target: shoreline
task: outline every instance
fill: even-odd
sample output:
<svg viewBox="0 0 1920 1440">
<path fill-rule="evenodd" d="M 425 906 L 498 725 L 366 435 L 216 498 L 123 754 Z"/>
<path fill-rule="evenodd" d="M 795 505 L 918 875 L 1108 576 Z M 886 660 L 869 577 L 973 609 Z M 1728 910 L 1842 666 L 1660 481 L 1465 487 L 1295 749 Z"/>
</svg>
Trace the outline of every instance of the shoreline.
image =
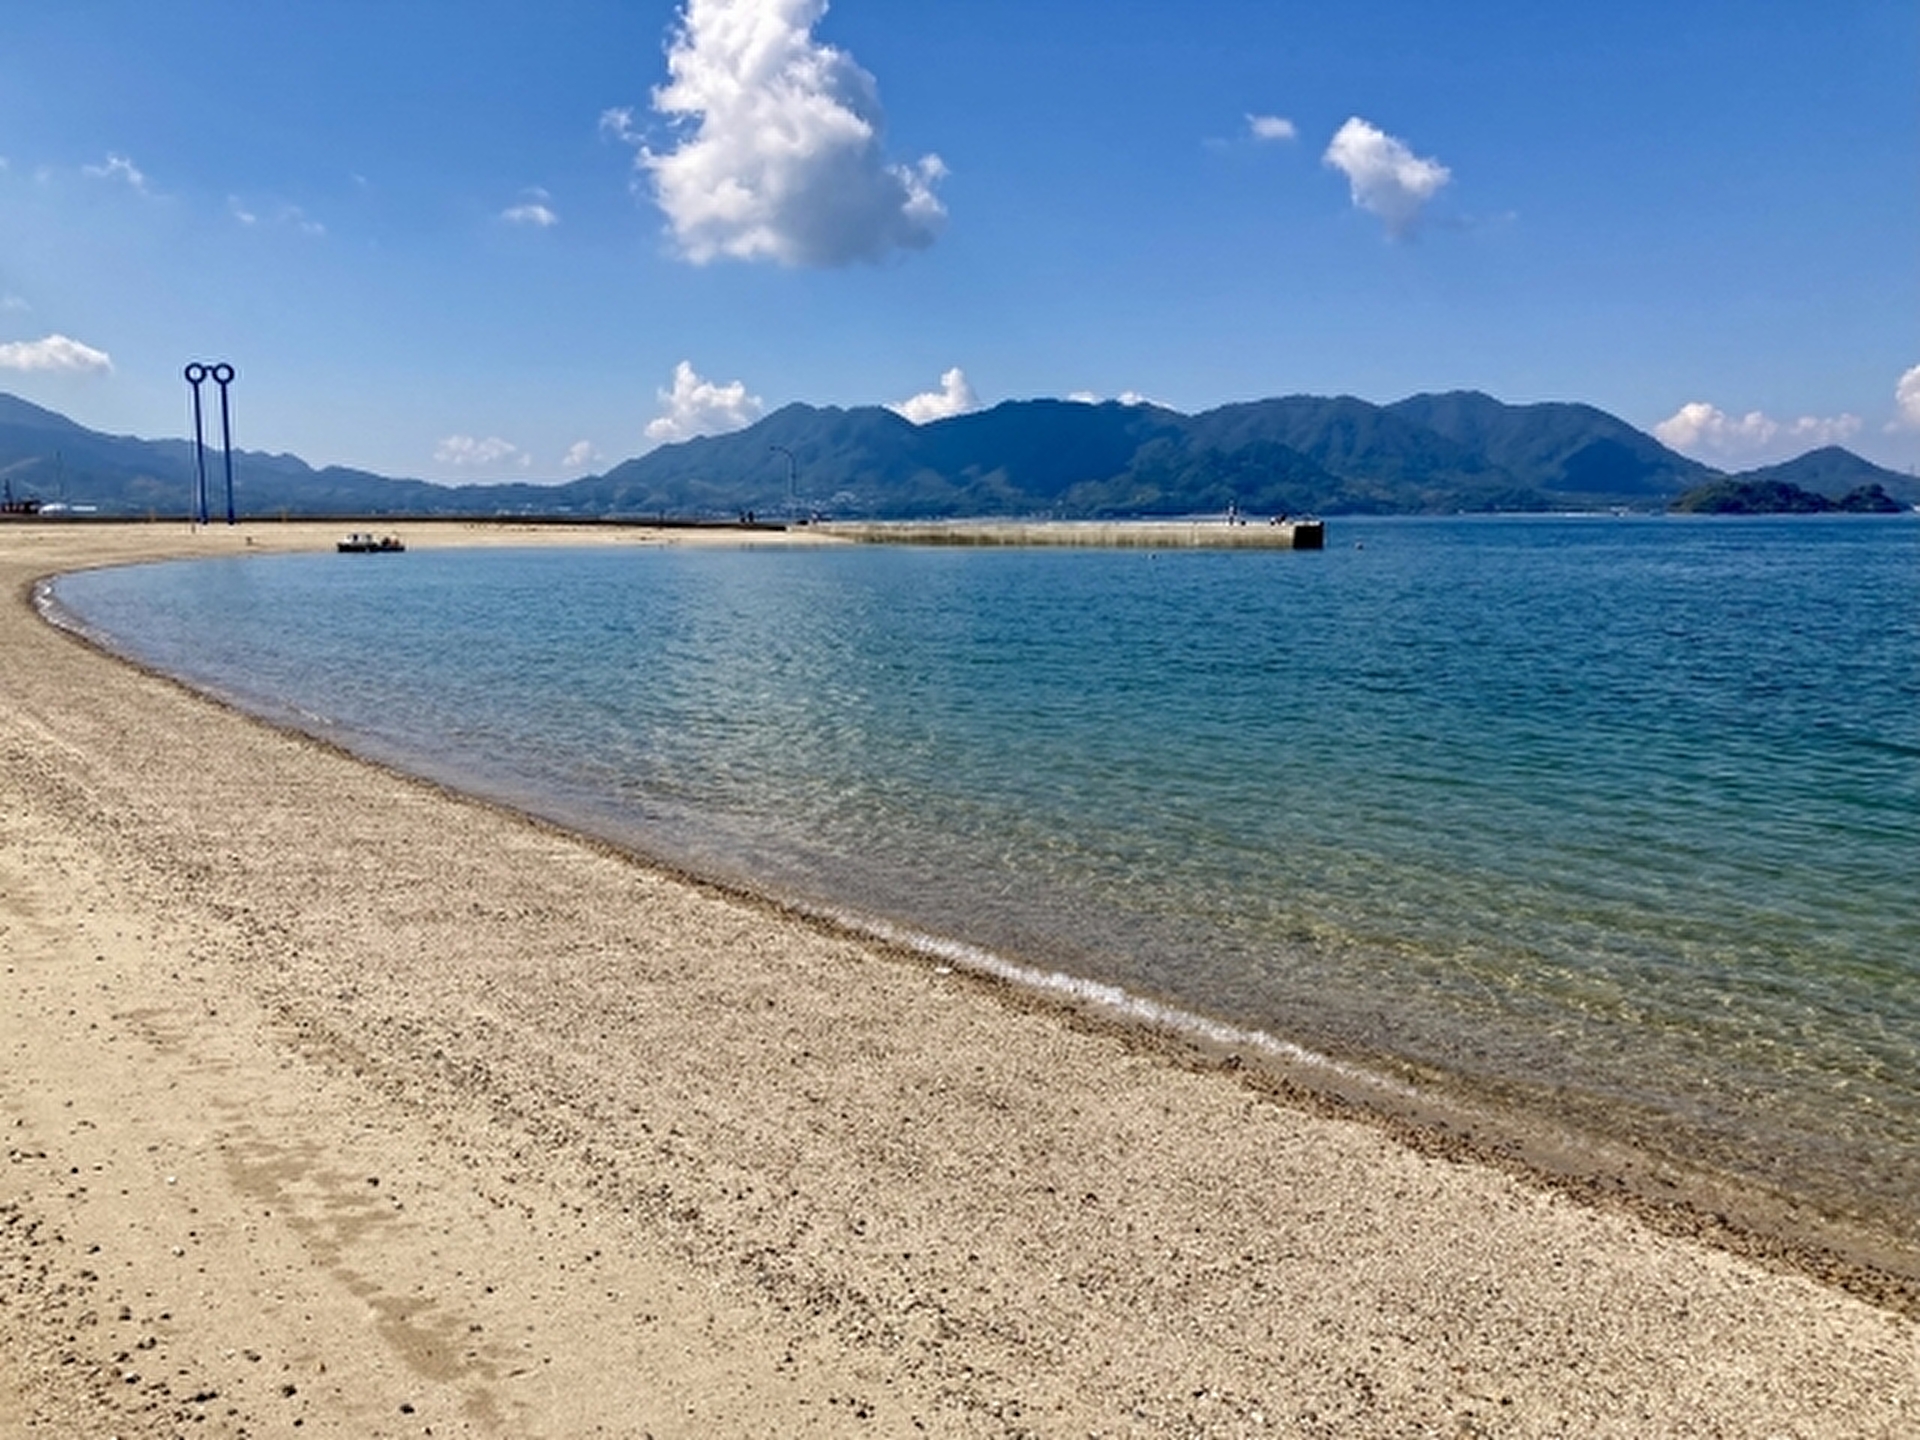
<svg viewBox="0 0 1920 1440">
<path fill-rule="evenodd" d="M 1912 1314 L 1912 1289 L 1811 1245 L 1717 1229 L 1711 1212 L 1549 1179 L 1523 1154 L 1306 1086 L 1214 1050 L 938 965 L 752 897 L 676 877 L 603 845 L 277 730 L 108 657 L 41 622 L 21 599 L 37 574 L 151 555 L 332 545 L 333 528 L 256 522 L 237 535 L 149 525 L 69 529 L 56 522 L 0 529 L 8 675 L 0 684 L 8 764 L 0 790 L 22 819 L 0 851 L 10 1015 L 4 1112 L 14 1156 L 0 1200 L 0 1258 L 10 1279 L 0 1353 L 0 1422 L 85 1402 L 133 1435 L 136 1398 L 238 1429 L 292 1411 L 323 1433 L 419 1433 L 429 1414 L 474 1433 L 581 1434 L 586 1417 L 646 1414 L 657 1434 L 929 1428 L 964 1433 L 1257 1433 L 1256 1413 L 1280 1430 L 1478 1422 L 1515 1433 L 1717 1427 L 1729 1433 L 1895 1430 L 1920 1415 L 1913 1320 L 1804 1278 L 1813 1273 Z M 168 1284 L 214 1230 L 209 1220 L 158 1235 L 184 1182 L 238 1258 Z M 452 523 L 410 543 L 589 543 L 566 531 Z M 526 1374 L 494 1349 L 504 1307 L 552 1351 Z M 294 1396 L 257 1383 L 270 1349 L 251 1332 L 276 1339 Z M 262 1295 L 296 1295 L 307 1325 L 259 1316 Z M 202 1096 L 197 1112 L 155 1113 L 167 1086 Z M 164 1399 L 113 1371 L 172 1374 Z M 626 1377 L 535 1390 L 541 1373 Z"/>
</svg>

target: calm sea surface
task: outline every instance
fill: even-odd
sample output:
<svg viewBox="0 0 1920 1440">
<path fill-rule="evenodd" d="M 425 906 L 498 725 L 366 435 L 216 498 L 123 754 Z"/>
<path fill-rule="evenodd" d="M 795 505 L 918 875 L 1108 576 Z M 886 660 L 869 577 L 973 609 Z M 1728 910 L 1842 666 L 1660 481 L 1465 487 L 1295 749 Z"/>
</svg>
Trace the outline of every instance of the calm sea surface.
<svg viewBox="0 0 1920 1440">
<path fill-rule="evenodd" d="M 57 583 L 58 602 L 128 652 L 275 717 L 704 871 L 1082 978 L 1396 1075 L 1437 1073 L 1920 1235 L 1920 520 L 1913 518 L 1334 520 L 1325 553 L 888 549 L 482 551 L 211 560 L 78 574 Z"/>
</svg>

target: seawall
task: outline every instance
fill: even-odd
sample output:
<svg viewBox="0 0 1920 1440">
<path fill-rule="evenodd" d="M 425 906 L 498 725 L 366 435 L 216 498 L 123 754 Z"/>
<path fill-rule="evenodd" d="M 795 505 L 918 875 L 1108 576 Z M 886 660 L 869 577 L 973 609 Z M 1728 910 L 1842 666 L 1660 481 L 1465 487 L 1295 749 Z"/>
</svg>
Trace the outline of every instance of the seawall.
<svg viewBox="0 0 1920 1440">
<path fill-rule="evenodd" d="M 963 546 L 1072 546 L 1163 549 L 1193 548 L 1324 549 L 1325 523 L 1318 520 L 1292 520 L 1234 524 L 1218 517 L 1198 520 L 1160 521 L 998 521 L 992 520 L 828 523 L 814 528 L 855 542 Z"/>
</svg>

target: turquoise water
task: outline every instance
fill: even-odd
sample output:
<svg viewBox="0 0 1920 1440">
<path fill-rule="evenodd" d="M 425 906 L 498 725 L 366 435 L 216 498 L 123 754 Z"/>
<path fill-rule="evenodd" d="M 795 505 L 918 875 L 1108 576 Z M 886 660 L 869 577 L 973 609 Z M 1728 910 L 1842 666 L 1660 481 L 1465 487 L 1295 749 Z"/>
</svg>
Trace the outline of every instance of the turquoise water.
<svg viewBox="0 0 1920 1440">
<path fill-rule="evenodd" d="M 140 659 L 376 755 L 559 818 L 692 868 L 1083 978 L 1391 1074 L 1437 1074 L 1920 1235 L 1920 521 L 1849 517 L 1781 520 L 1559 518 L 1335 521 L 1326 553 L 831 548 L 482 551 L 232 559 L 75 574 L 57 583 L 59 602 Z"/>
</svg>

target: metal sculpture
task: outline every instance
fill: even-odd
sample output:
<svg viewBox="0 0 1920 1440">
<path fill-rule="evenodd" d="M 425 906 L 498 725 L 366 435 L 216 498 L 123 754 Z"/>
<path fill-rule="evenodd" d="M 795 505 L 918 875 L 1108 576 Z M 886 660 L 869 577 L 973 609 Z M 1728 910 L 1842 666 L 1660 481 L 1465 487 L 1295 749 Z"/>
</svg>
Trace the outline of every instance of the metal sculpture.
<svg viewBox="0 0 1920 1440">
<path fill-rule="evenodd" d="M 219 387 L 226 494 L 226 518 L 229 525 L 236 523 L 229 397 L 228 390 L 237 373 L 231 364 L 224 362 L 209 364 L 193 362 L 185 366 L 184 377 L 191 388 L 197 477 L 194 511 L 196 523 L 204 525 L 209 523 L 201 385 L 209 378 Z"/>
</svg>

